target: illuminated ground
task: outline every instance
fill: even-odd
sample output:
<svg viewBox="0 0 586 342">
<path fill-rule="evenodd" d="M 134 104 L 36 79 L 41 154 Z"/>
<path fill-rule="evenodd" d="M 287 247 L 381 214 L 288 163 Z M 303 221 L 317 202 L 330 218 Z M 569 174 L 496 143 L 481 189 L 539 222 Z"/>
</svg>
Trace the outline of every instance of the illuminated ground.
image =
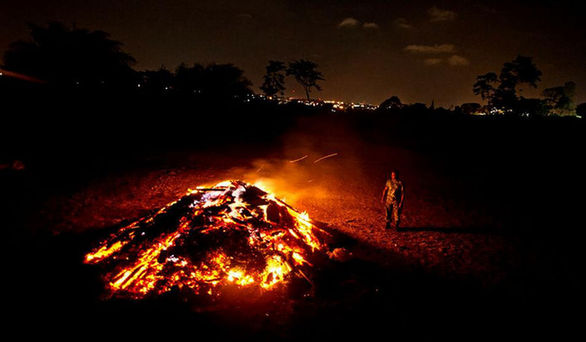
<svg viewBox="0 0 586 342">
<path fill-rule="evenodd" d="M 368 165 L 355 160 L 346 161 L 344 154 L 316 164 L 309 160 L 304 163 L 289 164 L 289 159 L 234 159 L 235 167 L 217 166 L 217 162 L 205 160 L 210 156 L 179 156 L 185 164 L 197 164 L 192 168 L 186 166 L 153 170 L 141 170 L 114 176 L 91 184 L 69 198 L 55 198 L 46 205 L 43 219 L 56 220 L 54 226 L 63 231 L 82 231 L 111 226 L 160 207 L 184 194 L 187 189 L 202 184 L 209 184 L 225 179 L 241 179 L 257 177 L 295 206 L 310 213 L 311 217 L 376 248 L 391 251 L 408 262 L 443 273 L 477 275 L 483 281 L 498 282 L 502 266 L 507 266 L 512 246 L 497 234 L 477 234 L 492 223 L 491 218 L 463 198 L 447 200 L 448 194 L 441 193 L 439 176 L 425 170 L 419 161 L 401 150 L 392 150 L 383 157 L 393 160 L 401 159 L 402 175 L 408 190 L 403 223 L 404 231 L 385 230 L 383 209 L 379 201 L 386 170 L 393 164 L 386 159 Z M 264 163 L 268 170 L 259 170 Z M 197 166 L 202 164 L 206 169 L 202 170 Z M 313 152 L 314 159 L 321 155 Z M 371 170 L 363 170 L 365 164 Z"/>
<path fill-rule="evenodd" d="M 559 235 L 552 235 L 542 227 L 532 232 L 510 230 L 520 224 L 540 222 L 540 217 L 511 215 L 521 195 L 513 189 L 506 198 L 500 197 L 499 180 L 491 183 L 489 175 L 473 173 L 481 169 L 464 163 L 453 166 L 439 158 L 402 147 L 348 143 L 345 138 L 311 139 L 303 133 L 284 137 L 279 144 L 236 146 L 205 151 L 187 150 L 171 153 L 154 153 L 127 167 L 105 172 L 66 188 L 51 188 L 49 184 L 37 183 L 39 189 L 52 189 L 50 195 L 36 197 L 39 205 L 26 215 L 25 226 L 35 232 L 31 242 L 21 237 L 19 250 L 11 254 L 18 281 L 14 285 L 25 298 L 13 317 L 21 323 L 28 320 L 49 322 L 57 330 L 67 329 L 66 321 L 79 321 L 90 330 L 107 331 L 117 328 L 130 329 L 123 322 L 141 323 L 162 330 L 174 327 L 174 332 L 185 332 L 194 329 L 228 338 L 256 336 L 261 339 L 319 336 L 323 338 L 375 336 L 381 332 L 432 334 L 492 330 L 493 334 L 512 327 L 520 334 L 533 324 L 551 322 L 550 312 L 562 312 L 578 285 L 573 248 L 562 248 Z M 172 293 L 153 301 L 139 302 L 120 300 L 102 301 L 103 285 L 98 272 L 80 263 L 84 254 L 107 231 L 153 211 L 183 195 L 188 188 L 203 184 L 212 184 L 225 179 L 238 179 L 261 183 L 299 210 L 306 211 L 326 229 L 338 234 L 336 243 L 353 253 L 347 261 L 318 264 L 312 289 L 302 286 L 275 292 L 261 300 L 253 302 L 234 293 L 228 300 L 204 306 L 184 302 Z M 402 231 L 385 230 L 383 211 L 379 201 L 386 174 L 392 168 L 398 169 L 407 189 Z M 28 193 L 37 193 L 34 184 L 28 186 Z M 334 153 L 339 154 L 323 160 L 318 159 Z M 78 312 L 89 318 L 80 320 Z M 457 171 L 463 164 L 470 168 Z"/>
</svg>

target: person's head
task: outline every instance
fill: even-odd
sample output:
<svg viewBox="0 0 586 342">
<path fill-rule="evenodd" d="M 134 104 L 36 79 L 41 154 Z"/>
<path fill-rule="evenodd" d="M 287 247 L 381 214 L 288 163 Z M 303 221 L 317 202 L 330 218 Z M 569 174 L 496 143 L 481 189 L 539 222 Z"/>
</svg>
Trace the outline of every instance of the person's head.
<svg viewBox="0 0 586 342">
<path fill-rule="evenodd" d="M 396 170 L 392 170 L 391 173 L 391 179 L 394 180 L 397 178 L 397 172 Z"/>
</svg>

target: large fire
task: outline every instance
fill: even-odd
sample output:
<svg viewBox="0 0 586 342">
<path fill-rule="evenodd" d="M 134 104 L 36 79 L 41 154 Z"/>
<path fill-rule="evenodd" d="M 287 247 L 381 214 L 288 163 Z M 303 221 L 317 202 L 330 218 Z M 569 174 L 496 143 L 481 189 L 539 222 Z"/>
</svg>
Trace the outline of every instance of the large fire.
<svg viewBox="0 0 586 342">
<path fill-rule="evenodd" d="M 273 289 L 294 277 L 302 277 L 309 280 L 306 271 L 313 265 L 309 262 L 311 255 L 325 247 L 318 237 L 323 231 L 314 225 L 306 213 L 299 213 L 284 202 L 256 186 L 240 181 L 226 181 L 211 187 L 190 190 L 185 196 L 167 205 L 152 215 L 138 220 L 118 230 L 85 257 L 85 262 L 89 264 L 102 264 L 111 271 L 104 276 L 111 294 L 140 298 L 153 294 L 161 294 L 175 288 L 191 291 L 196 294 L 216 295 L 224 286 L 257 287 L 260 291 Z"/>
</svg>

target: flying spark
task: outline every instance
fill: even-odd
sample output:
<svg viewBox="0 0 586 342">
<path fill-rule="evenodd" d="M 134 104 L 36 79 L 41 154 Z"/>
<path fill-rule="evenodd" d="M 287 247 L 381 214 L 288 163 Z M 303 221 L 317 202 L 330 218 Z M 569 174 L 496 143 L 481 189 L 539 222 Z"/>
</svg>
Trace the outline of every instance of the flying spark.
<svg viewBox="0 0 586 342">
<path fill-rule="evenodd" d="M 319 162 L 325 159 L 333 157 L 338 155 L 338 153 L 333 153 L 322 157 L 318 159 L 313 162 L 314 164 Z"/>
<path fill-rule="evenodd" d="M 291 163 L 293 163 L 298 162 L 307 158 L 309 156 L 307 155 L 306 155 L 302 157 L 294 160 L 288 161 Z"/>
</svg>

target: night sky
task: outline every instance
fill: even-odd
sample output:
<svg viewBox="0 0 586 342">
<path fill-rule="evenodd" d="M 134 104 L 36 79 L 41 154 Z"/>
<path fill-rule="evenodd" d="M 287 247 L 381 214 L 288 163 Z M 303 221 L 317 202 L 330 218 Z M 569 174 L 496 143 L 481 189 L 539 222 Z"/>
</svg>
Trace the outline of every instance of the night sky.
<svg viewBox="0 0 586 342">
<path fill-rule="evenodd" d="M 243 69 L 257 92 L 268 59 L 288 60 L 306 58 L 317 62 L 326 79 L 317 97 L 377 104 L 392 95 L 397 95 L 405 102 L 435 103 L 447 107 L 465 102 L 479 102 L 480 98 L 473 95 L 472 88 L 476 75 L 499 70 L 503 62 L 512 60 L 517 54 L 532 56 L 543 74 L 539 90 L 572 80 L 577 83 L 577 103 L 586 102 L 586 26 L 583 13 L 578 8 L 578 1 L 443 1 L 417 1 L 285 0 L 262 1 L 128 0 L 74 1 L 19 0 L 3 2 L 0 11 L 0 54 L 4 53 L 10 42 L 27 36 L 26 22 L 42 24 L 52 21 L 61 21 L 81 28 L 98 29 L 111 33 L 113 39 L 124 42 L 126 51 L 137 59 L 136 69 L 154 69 L 163 65 L 172 70 L 180 63 L 233 63 Z M 286 86 L 297 90 L 286 95 L 303 96 L 291 79 Z M 524 96 L 537 95 L 536 91 L 524 91 Z"/>
</svg>

